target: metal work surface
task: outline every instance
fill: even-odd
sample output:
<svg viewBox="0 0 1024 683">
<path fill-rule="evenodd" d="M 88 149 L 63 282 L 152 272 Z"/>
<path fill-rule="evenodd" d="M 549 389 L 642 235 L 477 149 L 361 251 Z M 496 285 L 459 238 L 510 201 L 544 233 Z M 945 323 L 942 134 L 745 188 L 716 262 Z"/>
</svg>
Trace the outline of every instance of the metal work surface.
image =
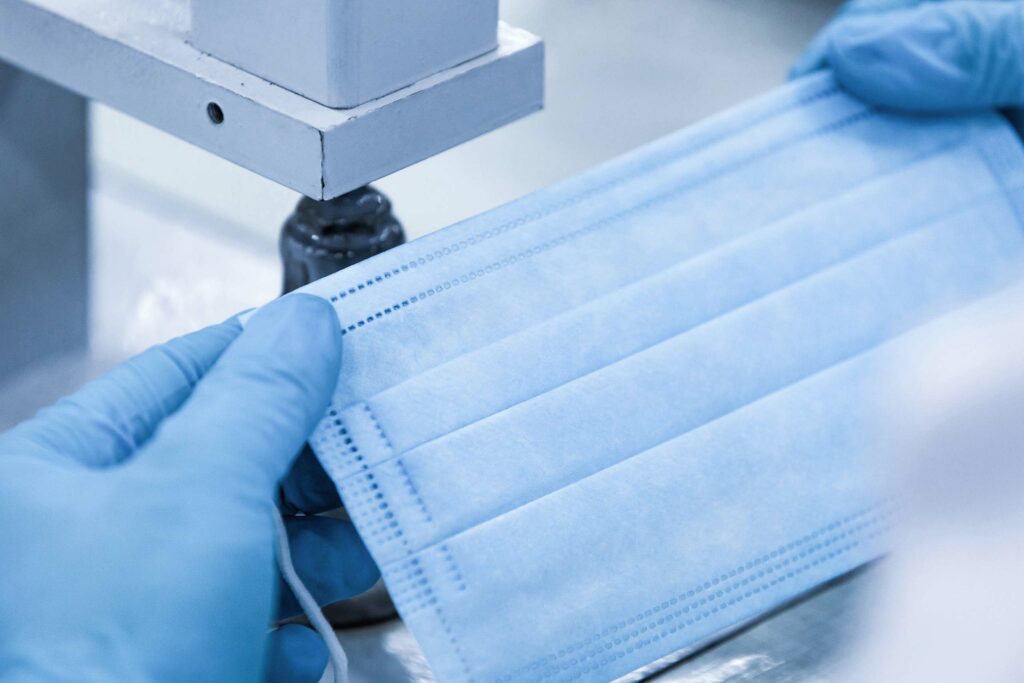
<svg viewBox="0 0 1024 683">
<path fill-rule="evenodd" d="M 539 39 L 524 31 L 501 25 L 498 49 L 357 107 L 343 110 L 329 108 L 199 51 L 185 40 L 190 23 L 186 0 L 0 0 L 0 58 L 92 99 L 97 100 L 313 198 L 332 198 L 540 109 L 543 96 L 543 46 Z"/>
<path fill-rule="evenodd" d="M 658 683 L 716 683 L 748 681 L 763 683 L 821 683 L 832 680 L 842 665 L 848 648 L 859 633 L 859 606 L 871 577 L 871 569 L 859 571 L 841 578 L 732 636 L 697 653 L 652 679 Z"/>
</svg>

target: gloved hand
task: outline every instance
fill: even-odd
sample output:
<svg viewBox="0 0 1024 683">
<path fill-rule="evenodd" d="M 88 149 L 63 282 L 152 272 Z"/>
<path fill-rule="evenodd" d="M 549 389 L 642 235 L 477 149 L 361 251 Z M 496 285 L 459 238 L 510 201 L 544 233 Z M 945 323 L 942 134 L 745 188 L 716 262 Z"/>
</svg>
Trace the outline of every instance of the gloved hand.
<svg viewBox="0 0 1024 683">
<path fill-rule="evenodd" d="M 795 77 L 829 65 L 841 84 L 855 95 L 874 104 L 905 111 L 948 112 L 987 108 L 1015 108 L 1024 106 L 1024 4 L 1018 0 L 851 0 L 812 42 L 790 73 Z"/>
<path fill-rule="evenodd" d="M 269 669 L 271 681 L 318 681 L 328 658 L 314 631 L 301 626 L 288 626 L 265 638 L 272 619 L 298 612 L 294 600 L 285 593 L 278 612 L 274 506 L 277 488 L 329 401 L 340 367 L 340 336 L 334 312 L 324 301 L 304 295 L 289 295 L 258 312 L 243 332 L 236 321 L 214 326 L 148 351 L 0 437 L 0 681 L 189 681 L 257 681 Z M 292 517 L 287 523 L 296 566 L 322 604 L 351 596 L 371 586 L 380 575 L 349 523 L 320 517 Z M 337 506 L 337 498 L 314 487 L 294 501 L 301 487 L 292 480 L 290 509 L 301 505 Z M 323 473 L 305 459 L 289 477 L 315 485 Z"/>
</svg>

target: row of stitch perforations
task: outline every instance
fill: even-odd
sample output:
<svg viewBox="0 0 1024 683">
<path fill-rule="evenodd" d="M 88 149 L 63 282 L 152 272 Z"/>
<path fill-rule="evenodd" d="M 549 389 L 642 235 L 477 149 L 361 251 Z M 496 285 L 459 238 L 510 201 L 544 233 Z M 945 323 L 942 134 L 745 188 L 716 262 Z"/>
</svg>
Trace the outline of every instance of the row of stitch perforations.
<svg viewBox="0 0 1024 683">
<path fill-rule="evenodd" d="M 414 556 L 401 524 L 373 470 L 367 463 L 357 444 L 353 442 L 351 462 L 359 464 L 360 473 L 339 482 L 340 493 L 351 516 L 359 522 L 359 530 L 369 547 L 380 548 L 398 542 L 407 559 L 394 568 L 389 567 L 384 570 L 385 579 L 396 605 L 406 618 L 429 607 L 433 619 L 452 646 L 461 667 L 464 678 L 469 681 L 469 667 L 436 594 L 429 575 L 421 565 L 423 553 Z M 394 461 L 408 489 L 406 493 L 415 501 L 426 522 L 433 521 L 403 463 L 399 460 Z M 382 426 L 370 407 L 364 402 L 361 407 L 372 423 L 377 437 L 390 454 L 394 450 Z M 435 550 L 447 564 L 447 572 L 451 575 L 454 559 L 446 548 Z M 339 415 L 329 414 L 342 436 L 352 438 Z M 448 577 L 457 590 L 465 590 L 465 584 L 456 565 L 454 575 Z"/>
<path fill-rule="evenodd" d="M 399 457 L 395 462 L 395 467 L 402 478 L 406 492 L 413 501 L 420 512 L 425 523 L 429 524 L 433 524 L 433 519 L 419 491 L 405 465 L 404 461 Z"/>
<path fill-rule="evenodd" d="M 351 516 L 360 522 L 360 532 L 370 547 L 384 547 L 398 542 L 404 554 L 408 554 L 411 550 L 400 523 L 376 474 L 366 461 L 366 456 L 355 442 L 351 447 L 352 457 L 347 463 L 358 468 L 356 472 L 337 482 L 344 502 Z M 372 412 L 364 403 L 360 405 L 371 419 L 375 429 L 375 435 L 390 455 L 392 449 Z M 343 434 L 349 434 L 348 438 L 352 439 L 350 431 L 346 429 L 343 418 L 337 417 L 336 422 Z"/>
<path fill-rule="evenodd" d="M 472 681 L 470 669 L 464 653 L 440 603 L 420 556 L 413 556 L 384 568 L 382 573 L 394 603 L 404 619 L 409 620 L 417 619 L 421 612 L 426 612 L 429 619 L 433 621 L 435 634 L 440 633 L 451 647 L 459 663 L 463 680 Z"/>
<path fill-rule="evenodd" d="M 399 456 L 393 460 L 380 462 L 376 467 L 390 466 L 401 479 L 401 492 L 405 495 L 419 515 L 422 523 L 428 526 L 432 526 L 434 520 L 416 484 L 403 459 Z M 462 591 L 466 588 L 464 578 L 452 553 L 447 545 L 442 544 L 436 551 L 442 556 L 446 569 L 445 575 L 448 580 L 457 590 Z M 364 403 L 361 407 L 371 420 L 378 434 L 385 445 L 389 454 L 394 452 L 394 448 L 385 433 L 379 421 L 368 404 Z M 398 538 L 402 539 L 402 551 L 408 556 L 413 555 L 415 551 L 410 546 L 405 538 L 404 533 L 399 533 Z M 393 524 L 397 526 L 398 531 L 402 532 L 402 526 L 400 521 L 397 517 L 387 519 L 389 525 Z"/>
<path fill-rule="evenodd" d="M 391 597 L 402 614 L 408 618 L 425 608 L 437 605 L 437 598 L 426 575 L 419 556 L 412 556 L 386 566 L 382 570 L 382 574 L 388 587 Z"/>
<path fill-rule="evenodd" d="M 359 519 L 362 533 L 378 547 L 382 548 L 396 543 L 400 544 L 399 553 L 407 556 L 412 554 L 400 519 L 392 508 L 391 498 L 398 495 L 405 496 L 412 504 L 411 508 L 418 511 L 423 524 L 433 525 L 433 518 L 400 454 L 396 455 L 395 450 L 370 406 L 366 402 L 350 407 L 358 412 L 348 416 L 353 419 L 363 414 L 372 426 L 374 435 L 384 450 L 383 459 L 373 464 L 357 443 L 356 436 L 346 422 L 345 412 L 332 404 L 311 442 L 330 470 L 332 478 L 343 494 L 348 510 Z M 382 467 L 390 467 L 401 481 L 401 486 L 388 496 L 379 477 Z"/>
<path fill-rule="evenodd" d="M 408 549 L 408 543 L 382 488 L 377 481 L 374 473 L 367 471 L 343 481 L 339 486 L 341 496 L 346 508 L 354 519 L 359 520 L 359 531 L 369 545 L 382 545 L 398 542 L 404 549 Z"/>
<path fill-rule="evenodd" d="M 438 596 L 423 564 L 428 559 L 433 559 L 432 566 L 441 568 L 447 581 L 452 584 L 454 591 L 462 592 L 466 590 L 466 584 L 450 548 L 445 544 L 386 565 L 382 571 L 387 583 L 392 597 L 396 604 L 402 607 L 402 614 L 409 617 L 421 610 L 438 605 Z"/>
<path fill-rule="evenodd" d="M 700 185 L 732 172 L 745 165 L 790 145 L 800 143 L 867 119 L 876 114 L 874 110 L 866 109 L 793 139 L 784 141 L 763 150 L 758 154 L 721 167 L 714 172 L 689 183 L 682 183 L 671 190 L 648 198 L 630 207 L 548 241 L 534 246 L 443 282 L 412 295 L 342 328 L 342 335 L 350 334 L 374 322 L 455 287 L 471 282 L 504 268 L 575 240 L 581 237 L 612 225 L 633 214 L 653 208 L 693 190 Z"/>
<path fill-rule="evenodd" d="M 326 415 L 318 426 L 310 440 L 311 445 L 322 460 L 329 460 L 323 465 L 330 468 L 340 475 L 336 478 L 339 482 L 352 468 L 360 464 L 363 459 L 348 430 L 341 417 L 341 408 L 332 403 Z"/>
<path fill-rule="evenodd" d="M 445 614 L 438 595 L 434 588 L 424 565 L 427 558 L 427 552 L 404 559 L 383 568 L 382 573 L 396 607 L 406 620 L 416 620 L 423 611 L 434 624 L 431 628 L 448 642 L 458 661 L 463 679 L 471 682 L 470 668 L 453 629 Z M 436 556 L 441 555 L 440 560 L 447 561 L 451 557 L 446 545 L 429 552 Z M 461 591 L 465 590 L 465 585 L 461 580 L 461 573 L 450 564 L 445 571 L 456 573 L 457 586 L 457 590 Z"/>
<path fill-rule="evenodd" d="M 333 403 L 311 443 L 332 479 L 338 487 L 349 515 L 355 520 L 364 539 L 371 548 L 397 541 L 401 543 L 406 554 L 410 550 L 398 520 L 391 509 L 384 492 L 345 422 L 339 407 Z M 428 605 L 419 603 L 420 596 L 415 591 L 422 591 L 426 599 L 432 598 L 433 592 L 417 558 L 410 558 L 406 562 L 384 570 L 383 574 L 396 605 L 406 616 Z M 378 436 L 387 443 L 379 424 L 374 420 L 378 428 Z"/>
<path fill-rule="evenodd" d="M 738 582 L 717 593 L 715 598 L 701 600 L 637 629 L 638 636 L 650 632 L 647 637 L 641 637 L 632 644 L 582 667 L 572 663 L 543 676 L 540 680 L 564 674 L 560 681 L 577 681 L 586 678 L 589 673 L 601 669 L 635 651 L 641 650 L 675 633 L 696 625 L 718 613 L 732 609 L 755 595 L 771 589 L 823 564 L 828 563 L 855 549 L 862 544 L 875 539 L 888 531 L 890 527 L 886 525 L 872 527 L 866 523 L 849 531 L 840 533 L 794 556 L 780 561 L 757 575 L 764 580 L 757 584 L 751 576 L 744 582 Z"/>
<path fill-rule="evenodd" d="M 578 664 L 640 636 L 642 626 L 649 630 L 654 625 L 663 625 L 708 604 L 713 603 L 742 587 L 746 587 L 777 571 L 777 566 L 784 562 L 791 564 L 794 558 L 806 558 L 825 548 L 833 546 L 838 542 L 867 530 L 877 529 L 881 531 L 888 526 L 897 507 L 889 501 L 879 505 L 842 518 L 708 580 L 656 605 L 638 612 L 634 616 L 611 625 L 550 655 L 536 659 L 513 672 L 503 680 L 517 680 L 528 672 L 537 672 L 530 675 L 531 679 L 542 674 L 537 669 L 548 670 L 563 659 L 577 653 Z"/>
<path fill-rule="evenodd" d="M 651 159 L 638 169 L 631 168 L 581 192 L 558 200 L 533 212 L 440 248 L 402 264 L 381 272 L 332 295 L 329 300 L 336 302 L 409 271 L 486 241 L 492 238 L 545 218 L 560 211 L 570 208 L 592 197 L 603 195 L 640 174 L 649 173 L 676 161 L 683 155 L 696 153 L 734 135 L 737 131 L 728 129 L 716 135 L 710 136 L 688 146 L 674 147 L 659 154 L 653 154 Z M 757 124 L 822 99 L 839 94 L 839 90 L 831 84 L 821 90 L 815 91 L 767 113 Z"/>
<path fill-rule="evenodd" d="M 362 478 L 368 485 L 363 489 L 364 493 L 372 493 L 373 498 L 370 502 L 370 510 L 378 519 L 378 527 L 390 529 L 389 534 L 378 537 L 378 547 L 383 549 L 397 541 L 400 545 L 400 552 L 404 555 L 411 555 L 413 551 L 408 542 L 401 520 L 384 497 L 384 493 L 374 472 L 380 472 L 380 468 L 384 466 L 392 467 L 402 480 L 402 487 L 398 490 L 391 490 L 391 496 L 404 495 L 410 500 L 425 524 L 431 525 L 433 520 L 401 457 L 392 457 L 397 455 L 380 422 L 368 404 L 362 402 L 359 407 L 372 425 L 378 439 L 385 449 L 385 457 L 372 466 L 362 462 L 362 471 L 353 476 L 357 479 Z"/>
</svg>

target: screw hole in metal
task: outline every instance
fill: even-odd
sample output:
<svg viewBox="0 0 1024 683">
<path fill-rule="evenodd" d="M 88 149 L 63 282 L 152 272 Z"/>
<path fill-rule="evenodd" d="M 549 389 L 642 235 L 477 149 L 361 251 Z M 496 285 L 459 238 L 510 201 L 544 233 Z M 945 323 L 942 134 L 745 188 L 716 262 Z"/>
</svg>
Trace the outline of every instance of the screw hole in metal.
<svg viewBox="0 0 1024 683">
<path fill-rule="evenodd" d="M 206 108 L 207 113 L 209 118 L 213 124 L 218 125 L 222 124 L 225 118 L 222 108 L 216 102 L 209 102 Z"/>
</svg>

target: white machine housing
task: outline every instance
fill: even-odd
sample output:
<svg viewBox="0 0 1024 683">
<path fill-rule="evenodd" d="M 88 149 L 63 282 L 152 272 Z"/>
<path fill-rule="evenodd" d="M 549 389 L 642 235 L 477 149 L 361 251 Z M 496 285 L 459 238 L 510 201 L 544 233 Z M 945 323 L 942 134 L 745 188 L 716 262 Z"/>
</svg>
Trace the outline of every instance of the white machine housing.
<svg viewBox="0 0 1024 683">
<path fill-rule="evenodd" d="M 243 0 L 193 0 L 191 19 L 188 0 L 0 0 L 0 59 L 87 98 L 97 100 L 317 200 L 333 198 L 536 111 L 543 103 L 543 44 L 535 35 L 497 22 L 493 0 Z M 298 92 L 320 81 L 323 92 L 345 93 L 349 104 L 380 93 L 416 76 L 426 74 L 405 86 L 346 109 L 333 108 Z M 262 47 L 266 66 L 279 61 L 281 83 L 251 72 L 230 60 L 253 63 L 261 38 L 274 34 Z M 211 9 L 215 4 L 237 9 L 232 18 Z M 449 63 L 479 50 L 485 52 L 453 66 Z M 251 16 L 240 5 L 265 8 Z M 339 79 L 329 87 L 321 80 L 325 74 Z M 466 18 L 452 16 L 459 9 L 466 10 Z"/>
<path fill-rule="evenodd" d="M 403 88 L 423 78 L 497 49 L 498 0 L 304 0 L 295 3 L 278 0 L 192 0 L 191 42 L 200 50 L 332 108 L 351 108 Z"/>
</svg>

